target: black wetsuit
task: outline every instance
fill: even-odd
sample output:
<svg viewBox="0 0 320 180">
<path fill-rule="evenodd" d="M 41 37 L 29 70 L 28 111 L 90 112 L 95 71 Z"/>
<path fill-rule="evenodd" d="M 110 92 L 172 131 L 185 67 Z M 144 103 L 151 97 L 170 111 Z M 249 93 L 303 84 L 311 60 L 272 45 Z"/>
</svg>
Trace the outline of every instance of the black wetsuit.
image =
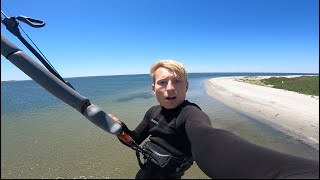
<svg viewBox="0 0 320 180">
<path fill-rule="evenodd" d="M 211 127 L 211 122 L 208 116 L 200 110 L 200 108 L 195 104 L 185 101 L 180 105 L 173 109 L 167 109 L 158 105 L 151 108 L 147 111 L 142 122 L 134 129 L 136 130 L 130 131 L 123 123 L 123 130 L 134 139 L 136 143 L 140 144 L 150 135 L 150 141 L 160 146 L 167 151 L 173 155 L 177 157 L 181 157 L 192 156 L 191 145 L 185 130 L 188 125 L 191 121 L 196 122 L 200 124 L 205 124 Z M 180 178 L 183 173 L 176 174 L 173 170 L 169 169 L 165 169 L 157 168 L 153 163 L 148 161 L 147 164 L 147 170 L 140 170 L 135 178 Z"/>
<path fill-rule="evenodd" d="M 319 178 L 319 162 L 293 156 L 274 151 L 251 143 L 228 131 L 220 129 L 216 129 L 211 126 L 211 122 L 209 118 L 198 106 L 187 101 L 185 101 L 175 109 L 166 109 L 158 105 L 153 107 L 148 110 L 142 122 L 137 126 L 135 130 L 131 131 L 123 124 L 123 130 L 128 134 L 140 145 L 150 134 L 150 141 L 155 143 L 176 156 L 187 156 L 191 155 L 201 170 L 211 178 L 311 178 Z M 146 163 L 149 168 L 147 171 L 141 169 L 135 178 L 180 178 L 181 176 L 167 171 L 155 166 L 151 163 Z"/>
</svg>

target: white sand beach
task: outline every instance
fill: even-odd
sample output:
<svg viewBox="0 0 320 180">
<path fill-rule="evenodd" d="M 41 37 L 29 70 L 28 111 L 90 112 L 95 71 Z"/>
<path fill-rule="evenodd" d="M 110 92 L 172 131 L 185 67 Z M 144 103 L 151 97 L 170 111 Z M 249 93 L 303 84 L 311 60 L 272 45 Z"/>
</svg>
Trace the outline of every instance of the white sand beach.
<svg viewBox="0 0 320 180">
<path fill-rule="evenodd" d="M 281 131 L 306 143 L 319 150 L 319 97 L 301 94 L 295 92 L 251 84 L 238 81 L 244 77 L 233 77 L 213 78 L 205 81 L 207 93 L 230 107 L 237 109 L 247 114 L 253 115 L 263 119 L 263 122 Z M 265 76 L 263 77 L 255 77 L 258 78 L 270 78 Z"/>
</svg>

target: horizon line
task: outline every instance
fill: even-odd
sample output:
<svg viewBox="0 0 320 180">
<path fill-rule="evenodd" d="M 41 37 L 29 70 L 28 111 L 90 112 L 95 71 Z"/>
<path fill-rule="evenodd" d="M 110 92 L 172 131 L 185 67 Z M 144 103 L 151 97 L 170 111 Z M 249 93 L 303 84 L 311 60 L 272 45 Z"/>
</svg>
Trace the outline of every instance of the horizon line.
<svg viewBox="0 0 320 180">
<path fill-rule="evenodd" d="M 206 73 L 211 74 L 209 73 L 213 74 L 228 73 L 232 74 L 233 73 L 249 73 L 247 74 L 255 73 L 259 73 L 276 74 L 304 74 L 319 75 L 319 73 L 314 73 L 308 72 L 310 73 L 292 72 L 188 72 L 188 74 L 204 74 Z M 63 79 L 81 78 L 92 77 L 97 77 L 114 76 L 119 76 L 142 75 L 149 75 L 151 74 L 142 73 L 140 74 L 123 74 L 105 75 L 99 75 L 81 76 L 67 77 L 63 77 Z M 34 80 L 29 77 L 29 79 L 7 80 L 1 80 L 1 82 L 16 81 L 25 81 Z"/>
</svg>

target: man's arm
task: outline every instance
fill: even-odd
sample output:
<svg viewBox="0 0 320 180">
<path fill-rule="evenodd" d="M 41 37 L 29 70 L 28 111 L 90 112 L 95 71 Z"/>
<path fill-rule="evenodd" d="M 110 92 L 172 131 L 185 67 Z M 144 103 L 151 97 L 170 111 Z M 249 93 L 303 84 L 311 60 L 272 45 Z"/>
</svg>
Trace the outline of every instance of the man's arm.
<svg viewBox="0 0 320 180">
<path fill-rule="evenodd" d="M 111 114 L 109 114 L 112 118 L 120 124 L 122 125 L 122 130 L 132 138 L 137 144 L 141 144 L 149 135 L 149 129 L 148 124 L 149 120 L 149 116 L 152 111 L 152 108 L 150 108 L 146 113 L 143 119 L 137 127 L 132 131 L 128 128 L 124 122 L 120 121 L 120 119 L 116 117 Z M 128 146 L 124 141 L 119 138 L 118 138 L 123 144 Z"/>
<path fill-rule="evenodd" d="M 186 132 L 191 144 L 193 157 L 200 169 L 211 178 L 291 178 L 319 178 L 319 162 L 297 157 L 279 152 L 253 144 L 228 131 L 214 128 L 207 122 L 209 120 L 200 120 L 192 113 L 188 115 L 191 117 L 186 123 Z M 200 118 L 206 118 L 203 114 Z"/>
</svg>

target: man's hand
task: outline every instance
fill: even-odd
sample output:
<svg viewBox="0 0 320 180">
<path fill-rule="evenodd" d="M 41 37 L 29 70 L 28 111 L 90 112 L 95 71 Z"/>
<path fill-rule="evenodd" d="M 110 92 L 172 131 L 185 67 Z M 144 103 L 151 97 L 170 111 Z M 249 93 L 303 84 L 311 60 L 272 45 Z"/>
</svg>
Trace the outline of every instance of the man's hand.
<svg viewBox="0 0 320 180">
<path fill-rule="evenodd" d="M 119 119 L 119 118 L 116 117 L 111 114 L 107 114 L 115 120 L 115 121 L 121 125 L 122 125 L 122 123 Z"/>
<path fill-rule="evenodd" d="M 132 143 L 134 143 L 133 139 L 126 133 L 130 133 L 130 131 L 126 126 L 126 125 L 119 120 L 120 119 L 116 117 L 111 114 L 107 114 L 111 117 L 118 123 L 122 126 L 122 130 L 117 136 L 117 137 L 120 141 L 120 142 L 129 147 L 131 147 Z"/>
</svg>

